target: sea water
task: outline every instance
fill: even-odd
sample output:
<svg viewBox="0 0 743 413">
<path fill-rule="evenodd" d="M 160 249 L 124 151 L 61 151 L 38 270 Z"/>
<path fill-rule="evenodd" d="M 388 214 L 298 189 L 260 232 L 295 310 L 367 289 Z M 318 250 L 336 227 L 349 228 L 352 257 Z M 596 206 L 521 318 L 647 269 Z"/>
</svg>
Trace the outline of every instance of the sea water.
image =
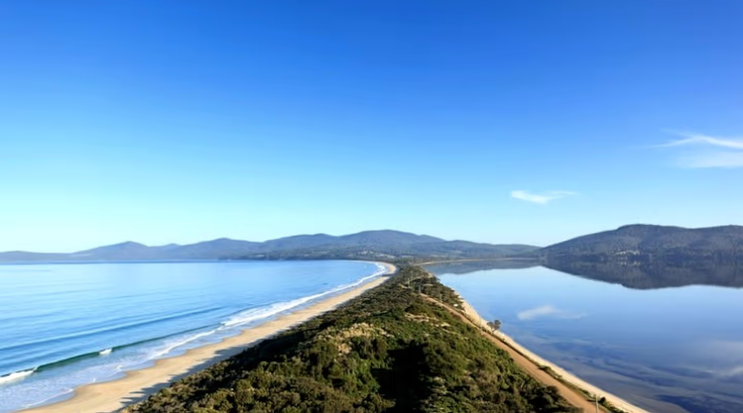
<svg viewBox="0 0 743 413">
<path fill-rule="evenodd" d="M 346 290 L 382 273 L 384 269 L 375 263 L 347 261 L 265 262 L 261 261 L 232 261 L 226 262 L 134 263 L 84 263 L 0 265 L 0 413 L 10 412 L 68 398 L 77 386 L 114 379 L 126 371 L 147 367 L 160 358 L 176 356 L 191 348 L 218 342 L 245 329 Z"/>
</svg>

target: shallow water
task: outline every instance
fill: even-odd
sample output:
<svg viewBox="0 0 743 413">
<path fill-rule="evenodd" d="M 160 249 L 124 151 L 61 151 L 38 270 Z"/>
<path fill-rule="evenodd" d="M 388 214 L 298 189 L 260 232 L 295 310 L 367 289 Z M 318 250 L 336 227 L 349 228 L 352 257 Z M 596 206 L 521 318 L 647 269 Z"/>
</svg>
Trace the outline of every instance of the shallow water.
<svg viewBox="0 0 743 413">
<path fill-rule="evenodd" d="M 232 261 L 228 262 L 44 264 L 22 265 L 0 265 L 0 411 L 4 413 L 69 396 L 74 388 L 83 384 L 113 379 L 125 371 L 147 366 L 157 359 L 183 353 L 187 349 L 219 341 L 226 337 L 238 334 L 240 330 L 347 289 L 383 269 L 372 263 L 345 261 L 274 262 Z"/>
<path fill-rule="evenodd" d="M 664 288 L 658 280 L 664 278 L 674 280 L 674 275 L 657 268 L 654 272 L 632 272 L 632 277 L 616 278 L 629 286 L 641 285 L 642 290 L 590 278 L 590 268 L 577 276 L 542 267 L 480 270 L 475 267 L 459 268 L 440 266 L 431 268 L 445 284 L 458 291 L 484 318 L 502 320 L 502 330 L 534 352 L 608 391 L 655 412 L 743 412 L 743 319 L 743 289 L 738 287 L 739 272 L 720 278 L 720 272 L 685 277 L 696 282 L 705 279 L 734 287 L 687 285 Z M 595 268 L 597 279 L 607 280 L 607 272 Z M 655 282 L 648 288 L 648 280 Z"/>
</svg>

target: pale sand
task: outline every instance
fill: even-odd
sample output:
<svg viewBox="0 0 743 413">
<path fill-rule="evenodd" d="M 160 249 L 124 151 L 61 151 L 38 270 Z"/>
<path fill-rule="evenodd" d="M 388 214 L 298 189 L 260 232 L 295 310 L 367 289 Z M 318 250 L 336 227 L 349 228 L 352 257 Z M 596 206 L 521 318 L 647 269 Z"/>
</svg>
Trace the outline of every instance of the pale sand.
<svg viewBox="0 0 743 413">
<path fill-rule="evenodd" d="M 487 330 L 501 341 L 522 355 L 527 359 L 538 366 L 542 367 L 547 366 L 554 372 L 561 377 L 562 380 L 599 397 L 604 397 L 614 406 L 628 413 L 649 413 L 648 411 L 633 405 L 617 396 L 611 394 L 595 386 L 590 384 L 574 375 L 561 368 L 555 364 L 544 359 L 520 345 L 507 335 L 499 331 L 494 331 L 487 326 L 487 320 L 483 319 L 470 304 L 463 300 L 462 308 L 469 318 L 476 324 Z"/>
<path fill-rule="evenodd" d="M 242 332 L 238 335 L 217 343 L 193 349 L 180 356 L 157 360 L 152 367 L 129 372 L 123 378 L 112 381 L 87 385 L 77 388 L 72 398 L 61 402 L 22 411 L 29 413 L 90 413 L 113 412 L 143 399 L 160 389 L 166 387 L 172 382 L 244 351 L 249 346 L 331 310 L 371 289 L 380 285 L 389 278 L 382 276 L 345 292 Z M 397 270 L 392 264 L 379 263 L 387 268 L 386 274 L 392 274 Z"/>
</svg>

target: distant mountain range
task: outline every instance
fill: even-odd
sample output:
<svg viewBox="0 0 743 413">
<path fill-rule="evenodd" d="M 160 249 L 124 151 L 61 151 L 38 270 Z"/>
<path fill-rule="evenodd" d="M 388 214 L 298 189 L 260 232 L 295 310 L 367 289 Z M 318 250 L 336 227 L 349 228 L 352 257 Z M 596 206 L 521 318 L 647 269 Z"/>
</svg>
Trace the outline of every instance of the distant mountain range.
<svg viewBox="0 0 743 413">
<path fill-rule="evenodd" d="M 149 246 L 134 242 L 126 242 L 73 253 L 39 253 L 16 251 L 0 253 L 0 262 L 77 261 L 256 259 L 350 259 L 427 261 L 489 259 L 517 257 L 552 266 L 578 262 L 648 262 L 679 263 L 692 260 L 710 260 L 721 262 L 743 261 L 743 226 L 727 226 L 695 229 L 650 225 L 629 225 L 614 230 L 579 237 L 544 248 L 518 244 L 497 245 L 462 241 L 448 241 L 435 237 L 390 230 L 368 231 L 342 236 L 333 236 L 325 234 L 301 235 L 260 242 L 243 241 L 224 238 L 186 245 Z"/>
<path fill-rule="evenodd" d="M 579 261 L 597 262 L 616 261 L 660 261 L 671 262 L 695 259 L 720 260 L 724 261 L 734 259 L 743 258 L 743 226 L 727 226 L 693 229 L 667 226 L 645 225 L 629 225 L 613 230 L 579 237 L 532 252 L 546 262 Z"/>
<path fill-rule="evenodd" d="M 171 244 L 162 246 L 149 246 L 134 242 L 126 242 L 73 253 L 38 253 L 18 251 L 0 253 L 0 261 L 9 262 L 68 261 L 184 260 L 237 259 L 386 259 L 457 259 L 488 258 L 517 255 L 535 251 L 539 248 L 527 245 L 497 245 L 458 241 L 447 241 L 436 237 L 389 230 L 367 231 L 349 235 L 337 236 L 322 234 L 293 236 L 262 242 L 243 241 L 224 238 L 188 245 Z"/>
<path fill-rule="evenodd" d="M 584 236 L 520 255 L 508 260 L 470 260 L 429 264 L 425 267 L 436 274 L 462 274 L 495 269 L 512 269 L 542 266 L 581 277 L 616 284 L 635 289 L 652 289 L 693 285 L 707 285 L 737 288 L 743 287 L 743 226 L 728 226 L 694 229 L 648 225 L 629 225 L 614 230 Z"/>
</svg>

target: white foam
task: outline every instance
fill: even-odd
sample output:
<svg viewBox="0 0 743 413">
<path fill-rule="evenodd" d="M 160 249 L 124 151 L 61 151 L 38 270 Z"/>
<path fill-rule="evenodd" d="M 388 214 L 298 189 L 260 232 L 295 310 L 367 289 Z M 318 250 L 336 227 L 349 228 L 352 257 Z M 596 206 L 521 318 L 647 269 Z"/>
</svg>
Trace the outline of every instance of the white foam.
<svg viewBox="0 0 743 413">
<path fill-rule="evenodd" d="M 169 353 L 173 350 L 179 347 L 189 343 L 203 337 L 213 334 L 219 330 L 215 329 L 206 332 L 198 333 L 180 340 L 173 342 L 169 343 L 164 347 L 157 350 L 151 355 L 150 359 L 158 358 L 163 356 Z"/>
<path fill-rule="evenodd" d="M 322 293 L 286 302 L 275 303 L 266 307 L 248 310 L 242 312 L 221 323 L 224 327 L 232 327 L 248 323 L 273 316 L 277 314 L 291 309 L 307 302 L 325 295 L 327 293 Z"/>
<path fill-rule="evenodd" d="M 223 322 L 222 325 L 224 328 L 237 326 L 270 317 L 289 310 L 319 298 L 355 287 L 371 279 L 379 276 L 388 272 L 387 268 L 380 264 L 375 264 L 377 267 L 377 271 L 371 275 L 360 279 L 353 283 L 339 286 L 324 292 L 286 302 L 280 302 L 265 307 L 247 310 L 240 313 Z"/>
<path fill-rule="evenodd" d="M 324 292 L 301 298 L 285 302 L 280 302 L 264 307 L 247 310 L 239 313 L 222 322 L 219 328 L 189 336 L 177 341 L 171 342 L 151 353 L 149 357 L 150 360 L 160 358 L 166 355 L 177 348 L 206 336 L 238 326 L 267 318 L 287 311 L 319 298 L 355 287 L 381 275 L 388 273 L 388 269 L 383 265 L 376 263 L 377 271 L 352 283 L 339 286 Z"/>
<path fill-rule="evenodd" d="M 26 409 L 41 405 L 46 403 L 47 402 L 56 398 L 61 397 L 74 391 L 74 389 L 66 389 L 61 392 L 52 396 L 51 396 L 39 401 L 23 405 L 21 409 Z"/>
<path fill-rule="evenodd" d="M 21 380 L 33 374 L 36 370 L 36 368 L 33 369 L 16 372 L 0 377 L 0 385 L 16 381 Z"/>
<path fill-rule="evenodd" d="M 99 355 L 102 356 L 106 356 L 111 354 L 113 350 L 112 348 L 108 348 L 108 349 L 103 350 L 99 352 Z"/>
</svg>

